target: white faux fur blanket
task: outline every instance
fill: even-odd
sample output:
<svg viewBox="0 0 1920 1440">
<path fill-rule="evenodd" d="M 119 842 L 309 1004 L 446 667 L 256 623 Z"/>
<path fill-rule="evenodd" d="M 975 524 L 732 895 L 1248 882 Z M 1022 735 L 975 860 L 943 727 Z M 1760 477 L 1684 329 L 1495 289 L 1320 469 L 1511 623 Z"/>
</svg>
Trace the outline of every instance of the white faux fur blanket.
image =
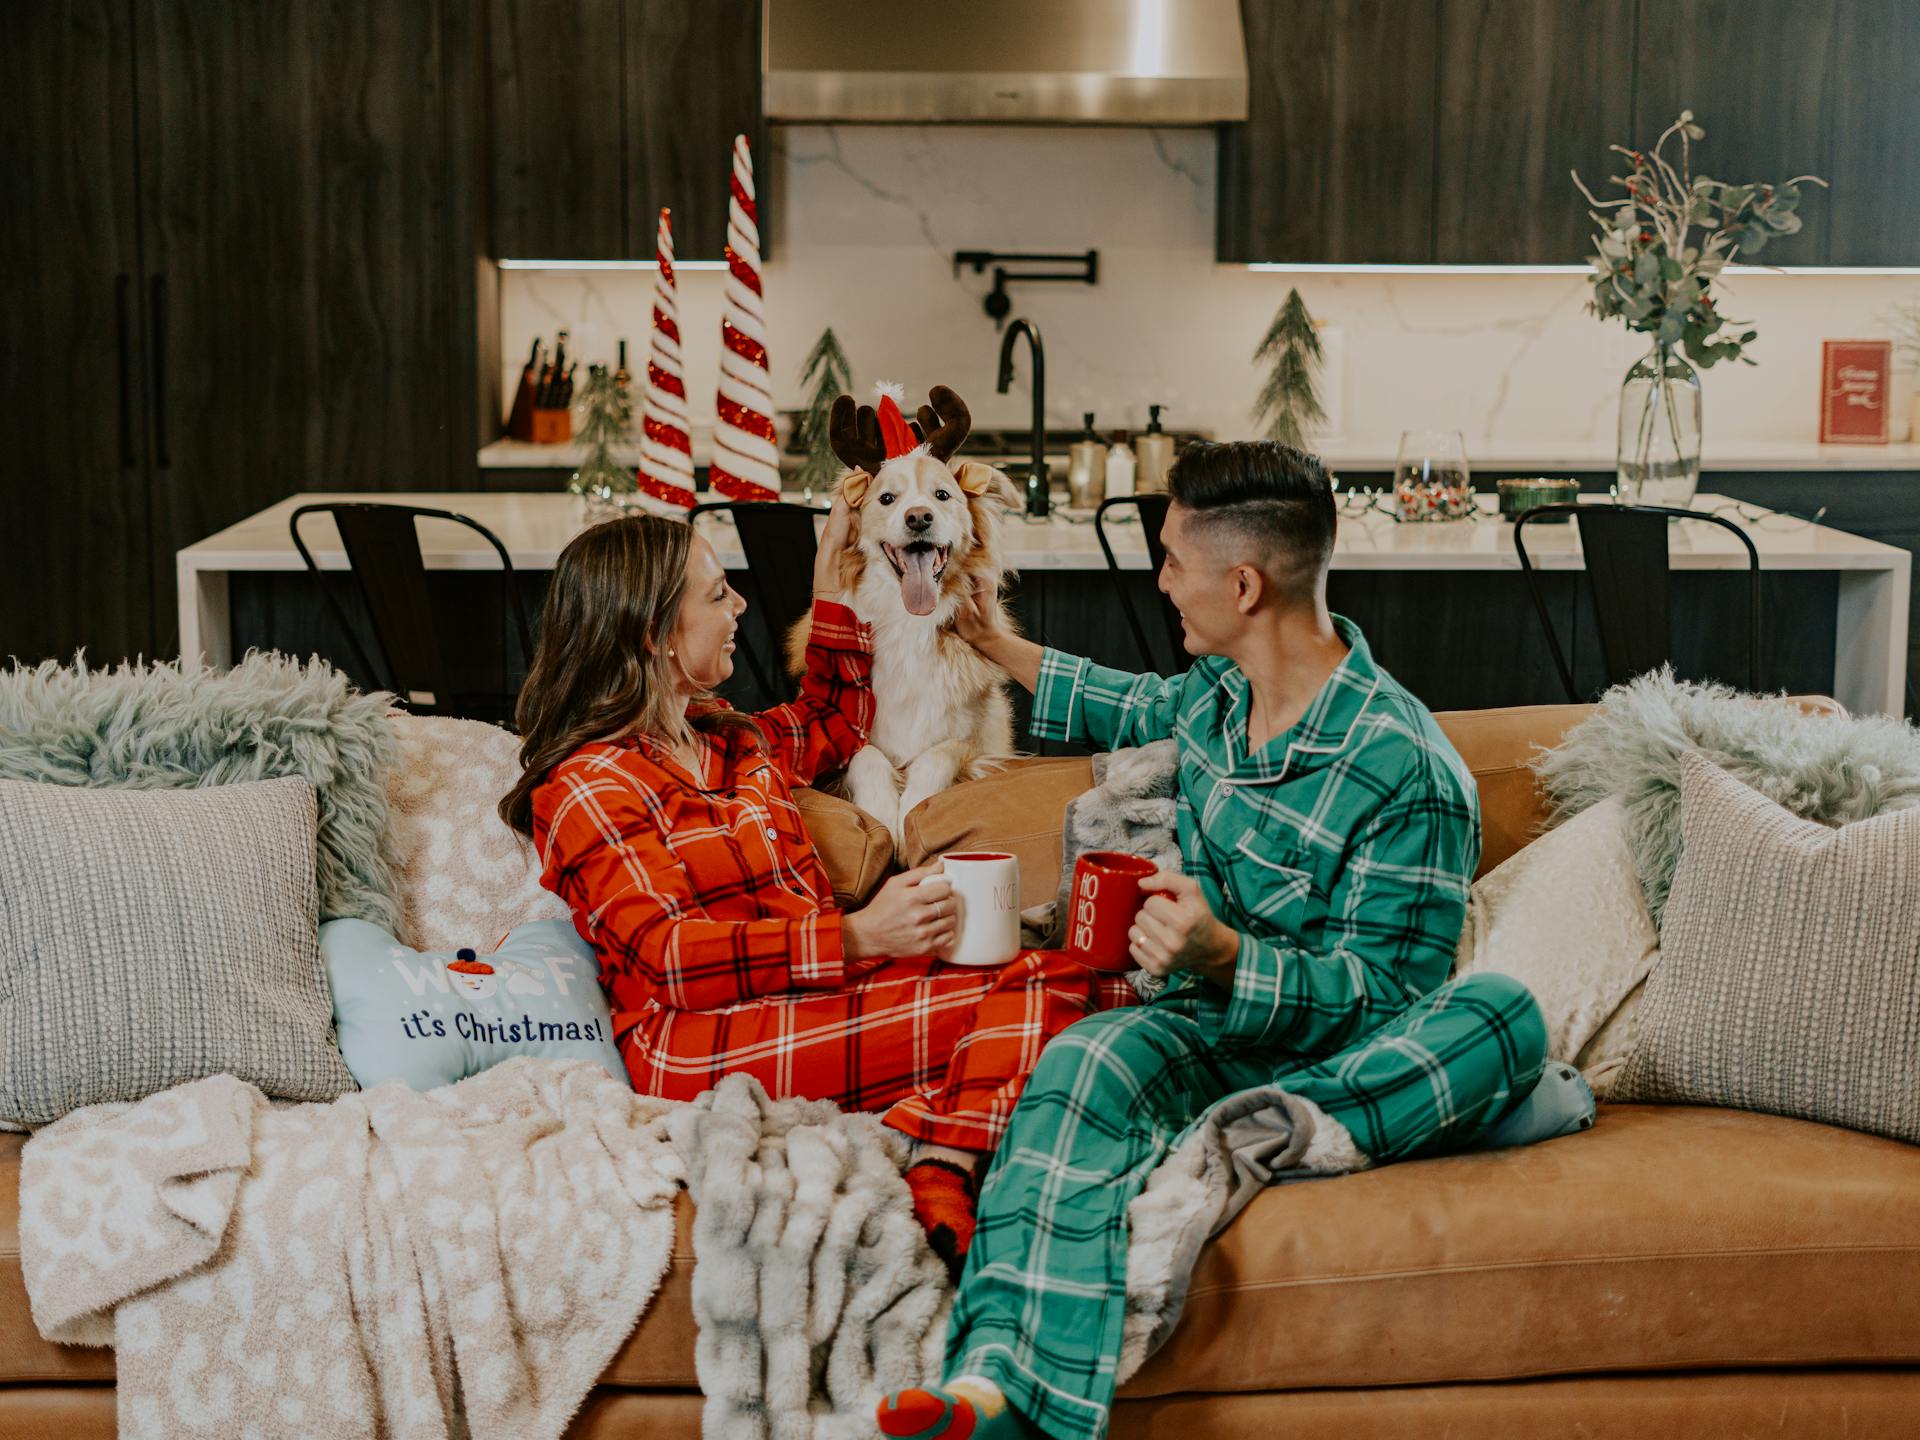
<svg viewBox="0 0 1920 1440">
<path fill-rule="evenodd" d="M 324 1105 L 276 1106 L 233 1076 L 207 1077 L 130 1105 L 91 1106 L 38 1133 L 24 1149 L 21 1172 L 21 1254 L 35 1322 L 49 1340 L 116 1347 L 122 1436 L 282 1437 L 558 1437 L 651 1299 L 671 1257 L 680 1163 L 665 1134 L 669 1103 L 637 1097 L 594 1063 L 521 1060 L 424 1095 L 392 1083 Z"/>
<path fill-rule="evenodd" d="M 914 1218 L 904 1178 L 907 1142 L 869 1114 L 843 1114 L 829 1102 L 769 1099 L 756 1080 L 734 1075 L 668 1119 L 697 1209 L 692 1303 L 699 1329 L 695 1365 L 706 1401 L 702 1424 L 705 1440 L 841 1440 L 871 1437 L 874 1404 L 885 1391 L 940 1379 L 951 1286 Z M 1225 1099 L 1189 1130 L 1132 1204 L 1126 1311 L 1119 1379 L 1123 1384 L 1174 1329 L 1200 1249 L 1265 1185 L 1367 1167 L 1347 1130 L 1307 1101 L 1269 1086 Z"/>
</svg>

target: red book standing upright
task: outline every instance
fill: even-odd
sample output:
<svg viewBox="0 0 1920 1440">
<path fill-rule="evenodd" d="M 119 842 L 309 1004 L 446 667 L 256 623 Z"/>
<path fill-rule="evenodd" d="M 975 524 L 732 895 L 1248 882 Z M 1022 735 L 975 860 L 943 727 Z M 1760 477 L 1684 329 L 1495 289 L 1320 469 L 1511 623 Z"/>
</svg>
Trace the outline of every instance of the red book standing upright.
<svg viewBox="0 0 1920 1440">
<path fill-rule="evenodd" d="M 1884 340 L 1831 340 L 1823 342 L 1820 426 L 1819 443 L 1885 444 L 1888 440 L 1888 406 L 1891 364 L 1891 342 Z"/>
</svg>

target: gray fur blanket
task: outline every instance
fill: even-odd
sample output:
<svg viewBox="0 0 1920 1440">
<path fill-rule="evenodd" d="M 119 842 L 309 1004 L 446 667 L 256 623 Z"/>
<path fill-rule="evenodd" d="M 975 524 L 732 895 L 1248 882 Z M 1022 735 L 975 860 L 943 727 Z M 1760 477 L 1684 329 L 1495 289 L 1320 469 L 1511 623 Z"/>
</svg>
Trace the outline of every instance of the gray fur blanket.
<svg viewBox="0 0 1920 1440">
<path fill-rule="evenodd" d="M 695 1365 L 706 1400 L 702 1432 L 708 1440 L 839 1440 L 871 1436 L 873 1406 L 886 1391 L 939 1379 L 951 1290 L 944 1268 L 927 1247 L 902 1177 L 907 1142 L 868 1114 L 844 1115 L 828 1102 L 768 1099 L 756 1080 L 736 1075 L 669 1117 L 668 1130 L 687 1167 L 687 1183 L 696 1205 L 693 1306 L 699 1329 Z M 1269 1086 L 1226 1098 L 1190 1129 L 1133 1203 L 1120 1379 L 1123 1384 L 1174 1329 L 1199 1252 L 1267 1184 L 1366 1168 L 1346 1129 L 1309 1102 Z"/>
</svg>

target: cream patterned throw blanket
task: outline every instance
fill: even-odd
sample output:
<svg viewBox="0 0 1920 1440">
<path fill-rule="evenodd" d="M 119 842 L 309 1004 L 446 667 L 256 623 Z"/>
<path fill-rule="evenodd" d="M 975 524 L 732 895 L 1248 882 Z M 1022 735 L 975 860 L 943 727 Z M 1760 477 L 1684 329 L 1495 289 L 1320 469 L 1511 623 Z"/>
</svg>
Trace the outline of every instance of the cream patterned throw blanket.
<svg viewBox="0 0 1920 1440">
<path fill-rule="evenodd" d="M 665 1134 L 669 1103 L 638 1098 L 594 1063 L 520 1060 L 425 1095 L 392 1083 L 324 1105 L 277 1106 L 231 1075 L 198 1080 L 134 1104 L 90 1107 L 39 1133 L 23 1151 L 21 1175 L 21 1255 L 36 1324 L 50 1340 L 116 1347 L 122 1436 L 494 1437 L 527 1440 L 559 1436 L 652 1297 L 671 1256 L 680 1163 Z"/>
<path fill-rule="evenodd" d="M 655 1293 L 673 1248 L 673 1194 L 684 1180 L 696 1204 L 692 1296 L 706 1440 L 866 1440 L 882 1392 L 939 1378 L 952 1287 L 913 1216 L 903 1176 L 907 1142 L 869 1114 L 842 1114 L 830 1101 L 770 1100 L 755 1079 L 735 1075 L 689 1105 L 640 1098 L 589 1063 L 519 1059 L 426 1095 L 392 1084 L 323 1105 L 277 1106 L 228 1075 L 191 1082 L 132 1106 L 93 1106 L 37 1134 L 21 1157 L 21 1257 L 37 1327 L 55 1342 L 115 1345 L 123 1436 L 448 1438 L 546 1440 L 559 1436 Z M 1201 1247 L 1265 1184 L 1366 1167 L 1344 1130 L 1305 1102 L 1269 1089 L 1229 1098 L 1175 1147 L 1132 1207 L 1122 1382 L 1170 1335 Z"/>
</svg>

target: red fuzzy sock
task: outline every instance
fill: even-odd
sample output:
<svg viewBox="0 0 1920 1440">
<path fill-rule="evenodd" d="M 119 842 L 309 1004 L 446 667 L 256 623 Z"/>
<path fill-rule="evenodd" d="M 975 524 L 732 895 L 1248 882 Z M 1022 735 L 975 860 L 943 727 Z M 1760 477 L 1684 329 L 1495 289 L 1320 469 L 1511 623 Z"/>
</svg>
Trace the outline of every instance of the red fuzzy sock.
<svg viewBox="0 0 1920 1440">
<path fill-rule="evenodd" d="M 916 1217 L 927 1232 L 931 1247 L 957 1279 L 975 1231 L 975 1200 L 973 1175 L 944 1160 L 928 1159 L 913 1163 L 905 1173 Z"/>
</svg>

